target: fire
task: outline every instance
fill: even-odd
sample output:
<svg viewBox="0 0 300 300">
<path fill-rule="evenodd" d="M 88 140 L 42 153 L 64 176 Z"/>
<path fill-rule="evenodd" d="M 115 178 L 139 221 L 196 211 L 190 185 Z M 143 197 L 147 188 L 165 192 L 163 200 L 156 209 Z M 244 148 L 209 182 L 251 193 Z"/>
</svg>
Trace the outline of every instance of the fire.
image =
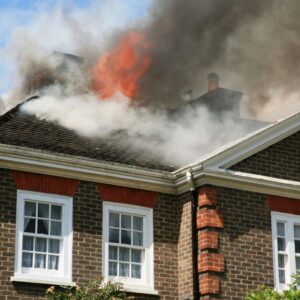
<svg viewBox="0 0 300 300">
<path fill-rule="evenodd" d="M 136 95 L 138 88 L 138 79 L 146 72 L 150 65 L 150 58 L 146 51 L 150 46 L 145 39 L 145 35 L 141 32 L 130 32 L 122 37 L 116 47 L 111 51 L 103 55 L 99 60 L 93 71 L 93 88 L 101 99 L 106 99 L 111 97 L 118 92 L 120 92 L 131 99 Z"/>
</svg>

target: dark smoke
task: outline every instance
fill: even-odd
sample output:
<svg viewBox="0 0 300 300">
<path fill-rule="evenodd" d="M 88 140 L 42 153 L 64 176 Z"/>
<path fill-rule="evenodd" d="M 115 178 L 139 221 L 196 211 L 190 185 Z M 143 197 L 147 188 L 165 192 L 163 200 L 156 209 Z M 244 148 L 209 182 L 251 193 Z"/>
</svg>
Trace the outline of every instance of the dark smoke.
<svg viewBox="0 0 300 300">
<path fill-rule="evenodd" d="M 142 101 L 172 105 L 180 101 L 179 96 L 183 90 L 191 88 L 200 94 L 206 92 L 206 77 L 209 72 L 214 71 L 219 72 L 221 79 L 221 85 L 246 92 L 250 97 L 252 110 L 258 109 L 270 100 L 269 90 L 273 88 L 280 89 L 284 92 L 288 93 L 299 90 L 298 80 L 300 73 L 300 21 L 299 17 L 300 1 L 292 0 L 283 1 L 277 0 L 252 0 L 248 1 L 234 0 L 195 0 L 191 1 L 177 0 L 157 1 L 153 5 L 153 21 L 146 29 L 147 35 L 153 45 L 150 51 L 152 62 L 150 69 L 141 80 L 138 98 Z"/>
<path fill-rule="evenodd" d="M 216 71 L 221 77 L 220 86 L 241 91 L 249 98 L 250 110 L 254 113 L 261 113 L 263 108 L 285 100 L 285 107 L 290 107 L 296 103 L 300 107 L 298 78 L 300 78 L 300 1 L 296 0 L 188 0 L 154 0 L 151 12 L 146 24 L 142 20 L 136 27 L 132 26 L 129 30 L 144 31 L 151 47 L 148 51 L 152 62 L 149 69 L 140 80 L 136 102 L 171 107 L 180 105 L 182 92 L 192 89 L 194 98 L 207 92 L 206 74 Z M 105 43 L 101 43 L 99 37 L 95 39 L 89 32 L 87 24 L 82 24 L 70 16 L 64 19 L 63 25 L 68 28 L 76 46 L 76 53 L 85 59 L 84 69 L 75 67 L 71 73 L 58 74 L 57 69 L 60 63 L 49 59 L 48 54 L 36 55 L 36 45 L 19 45 L 22 56 L 19 67 L 22 84 L 22 94 L 33 94 L 38 90 L 53 83 L 68 87 L 67 92 L 71 90 L 74 95 L 92 88 L 91 77 L 92 69 L 101 55 L 108 49 L 115 46 L 126 30 L 115 32 L 109 36 L 103 34 Z M 96 24 L 91 21 L 94 27 L 98 25 L 98 17 Z M 28 48 L 25 56 L 24 48 Z"/>
</svg>

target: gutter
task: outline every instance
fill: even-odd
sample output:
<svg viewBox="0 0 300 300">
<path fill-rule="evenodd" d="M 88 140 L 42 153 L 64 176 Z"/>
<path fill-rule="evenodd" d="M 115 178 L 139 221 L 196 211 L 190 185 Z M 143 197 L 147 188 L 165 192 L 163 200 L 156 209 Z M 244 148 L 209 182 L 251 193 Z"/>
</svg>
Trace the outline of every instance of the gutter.
<svg viewBox="0 0 300 300">
<path fill-rule="evenodd" d="M 197 211 L 198 203 L 197 190 L 195 190 L 195 186 L 194 186 L 192 170 L 190 169 L 188 170 L 187 170 L 185 174 L 186 176 L 186 180 L 190 188 L 191 193 L 192 197 L 191 208 L 191 224 L 192 246 L 192 261 L 193 283 L 193 298 L 194 300 L 198 300 L 200 295 L 199 286 L 198 265 L 198 248 L 197 227 Z"/>
<path fill-rule="evenodd" d="M 138 167 L 119 164 L 72 156 L 63 154 L 49 153 L 39 150 L 16 146 L 0 144 L 0 168 L 22 171 L 55 176 L 89 181 L 159 192 L 169 194 L 178 195 L 191 190 L 191 182 L 187 181 L 186 174 L 188 170 L 192 175 L 193 186 L 197 187 L 206 184 L 238 189 L 265 194 L 300 199 L 300 182 L 241 172 L 202 165 L 204 164 L 193 165 L 171 172 L 156 170 L 146 169 Z"/>
</svg>

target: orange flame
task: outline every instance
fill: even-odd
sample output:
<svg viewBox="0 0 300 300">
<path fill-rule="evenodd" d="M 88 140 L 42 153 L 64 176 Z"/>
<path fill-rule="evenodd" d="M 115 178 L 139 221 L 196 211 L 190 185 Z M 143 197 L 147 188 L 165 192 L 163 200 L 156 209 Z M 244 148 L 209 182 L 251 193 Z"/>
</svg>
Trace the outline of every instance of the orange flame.
<svg viewBox="0 0 300 300">
<path fill-rule="evenodd" d="M 98 62 L 93 71 L 93 88 L 100 98 L 105 99 L 112 97 L 115 93 L 120 92 L 131 99 L 136 95 L 138 87 L 138 79 L 148 70 L 150 63 L 150 58 L 145 50 L 151 46 L 146 42 L 144 34 L 141 32 L 130 32 L 123 37 L 118 44 L 115 49 L 103 55 Z"/>
</svg>

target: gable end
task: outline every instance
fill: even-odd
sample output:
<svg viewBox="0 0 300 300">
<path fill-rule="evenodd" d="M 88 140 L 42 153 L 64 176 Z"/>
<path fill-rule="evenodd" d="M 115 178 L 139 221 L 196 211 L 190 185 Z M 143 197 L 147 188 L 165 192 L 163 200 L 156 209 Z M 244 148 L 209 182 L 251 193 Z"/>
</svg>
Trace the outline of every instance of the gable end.
<svg viewBox="0 0 300 300">
<path fill-rule="evenodd" d="M 298 132 L 267 148 L 234 165 L 229 168 L 231 170 L 243 172 L 253 174 L 261 175 L 295 181 L 300 181 L 300 130 Z"/>
</svg>

